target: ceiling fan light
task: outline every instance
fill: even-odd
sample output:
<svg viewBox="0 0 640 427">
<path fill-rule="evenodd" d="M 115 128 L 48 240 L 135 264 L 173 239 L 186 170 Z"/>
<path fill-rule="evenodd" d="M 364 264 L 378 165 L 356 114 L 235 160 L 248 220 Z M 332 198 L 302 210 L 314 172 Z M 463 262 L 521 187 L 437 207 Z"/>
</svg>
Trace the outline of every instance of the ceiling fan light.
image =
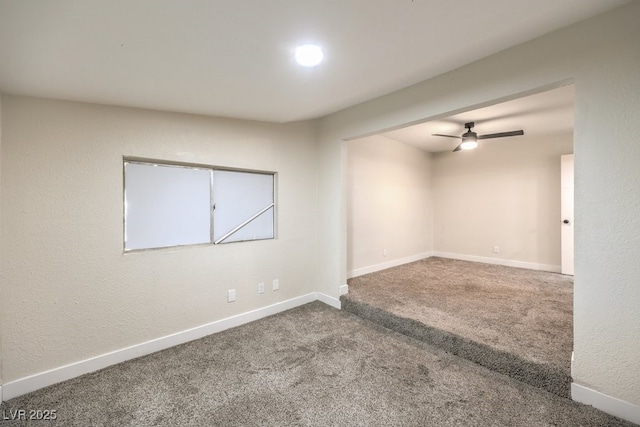
<svg viewBox="0 0 640 427">
<path fill-rule="evenodd" d="M 462 142 L 460 146 L 460 149 L 465 150 L 469 150 L 477 148 L 478 144 L 476 140 L 470 139 Z"/>
<path fill-rule="evenodd" d="M 469 130 L 469 131 L 462 135 L 462 142 L 460 146 L 460 149 L 465 150 L 469 150 L 477 148 L 478 144 L 477 139 L 477 135 L 476 133 Z"/>
</svg>

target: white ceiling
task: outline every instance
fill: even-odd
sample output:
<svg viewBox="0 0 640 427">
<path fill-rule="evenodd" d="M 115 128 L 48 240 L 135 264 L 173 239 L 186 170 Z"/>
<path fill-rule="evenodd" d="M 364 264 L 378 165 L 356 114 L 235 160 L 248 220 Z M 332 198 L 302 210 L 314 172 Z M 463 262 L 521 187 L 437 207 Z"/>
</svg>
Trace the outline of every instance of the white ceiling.
<svg viewBox="0 0 640 427">
<path fill-rule="evenodd" d="M 568 85 L 563 87 L 497 104 L 461 113 L 392 131 L 383 133 L 382 135 L 417 147 L 430 152 L 452 151 L 462 140 L 431 135 L 435 133 L 448 135 L 459 136 L 466 131 L 464 124 L 468 122 L 475 122 L 474 131 L 479 135 L 518 130 L 523 130 L 525 136 L 541 136 L 569 132 L 573 132 L 574 122 L 574 85 Z M 497 139 L 479 140 L 480 145 L 498 141 L 517 140 L 520 136 Z"/>
<path fill-rule="evenodd" d="M 0 92 L 5 93 L 270 121 L 283 122 L 319 117 L 416 83 L 625 3 L 630 0 L 241 0 L 54 0 L 0 0 Z M 319 43 L 325 48 L 326 61 L 314 68 L 305 70 L 294 63 L 292 52 L 296 45 L 309 42 Z"/>
</svg>

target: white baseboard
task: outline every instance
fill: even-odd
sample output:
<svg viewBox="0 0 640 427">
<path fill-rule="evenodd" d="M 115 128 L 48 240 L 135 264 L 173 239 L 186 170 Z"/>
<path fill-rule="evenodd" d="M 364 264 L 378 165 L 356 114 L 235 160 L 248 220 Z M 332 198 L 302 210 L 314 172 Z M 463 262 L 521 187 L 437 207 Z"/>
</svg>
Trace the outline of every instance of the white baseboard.
<svg viewBox="0 0 640 427">
<path fill-rule="evenodd" d="M 337 309 L 341 309 L 341 303 L 339 299 L 329 296 L 323 293 L 317 292 L 316 295 L 316 299 L 332 307 Z"/>
<path fill-rule="evenodd" d="M 348 284 L 345 284 L 340 286 L 339 294 L 342 295 L 348 294 L 349 290 L 348 289 Z"/>
<path fill-rule="evenodd" d="M 347 277 L 350 278 L 356 277 L 375 272 L 394 267 L 412 262 L 418 261 L 433 256 L 433 252 L 427 252 L 418 254 L 390 261 L 383 263 L 365 267 L 355 269 L 347 273 Z"/>
<path fill-rule="evenodd" d="M 592 406 L 604 412 L 634 423 L 640 424 L 640 406 L 604 394 L 572 382 L 571 387 L 571 398 L 575 401 Z"/>
<path fill-rule="evenodd" d="M 542 264 L 513 260 L 509 260 L 497 258 L 483 257 L 479 256 L 442 252 L 434 251 L 431 256 L 460 260 L 476 262 L 513 267 L 557 273 L 561 273 L 561 266 Z"/>
<path fill-rule="evenodd" d="M 477 256 L 453 253 L 435 251 L 433 252 L 427 252 L 383 263 L 355 269 L 347 273 L 347 277 L 352 278 L 413 262 L 428 258 L 434 256 L 445 258 L 499 265 L 558 273 L 561 273 L 561 266 L 533 263 L 521 261 Z"/>
<path fill-rule="evenodd" d="M 36 374 L 6 383 L 0 386 L 0 395 L 2 399 L 8 400 L 39 389 L 120 363 L 210 335 L 230 328 L 238 326 L 318 300 L 333 307 L 340 308 L 340 300 L 317 292 L 313 292 L 302 296 L 217 321 L 139 344 Z"/>
<path fill-rule="evenodd" d="M 570 369 L 570 375 L 573 379 L 574 375 L 575 357 L 575 353 L 573 350 L 571 354 Z"/>
</svg>

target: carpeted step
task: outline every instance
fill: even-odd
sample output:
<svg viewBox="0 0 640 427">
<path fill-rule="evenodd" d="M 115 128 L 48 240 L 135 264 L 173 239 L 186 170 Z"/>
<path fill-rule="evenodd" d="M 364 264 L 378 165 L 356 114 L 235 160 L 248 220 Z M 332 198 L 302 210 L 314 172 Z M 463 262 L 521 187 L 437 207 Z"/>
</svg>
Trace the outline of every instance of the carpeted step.
<svg viewBox="0 0 640 427">
<path fill-rule="evenodd" d="M 450 353 L 476 363 L 489 369 L 552 393 L 561 397 L 570 398 L 570 390 L 571 378 L 566 372 L 559 368 L 548 364 L 532 362 L 516 355 L 492 348 L 484 344 L 435 328 L 412 319 L 404 318 L 368 304 L 350 299 L 347 294 L 340 297 L 343 310 L 415 339 L 437 346 Z"/>
</svg>

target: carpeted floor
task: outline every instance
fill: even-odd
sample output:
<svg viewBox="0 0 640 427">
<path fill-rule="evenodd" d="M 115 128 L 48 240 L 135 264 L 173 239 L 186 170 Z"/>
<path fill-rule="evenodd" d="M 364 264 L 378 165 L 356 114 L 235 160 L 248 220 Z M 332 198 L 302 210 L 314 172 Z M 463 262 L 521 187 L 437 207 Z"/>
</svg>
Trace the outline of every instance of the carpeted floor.
<svg viewBox="0 0 640 427">
<path fill-rule="evenodd" d="M 511 379 L 429 345 L 388 330 L 352 314 L 316 302 L 268 318 L 71 380 L 3 403 L 3 415 L 19 409 L 56 409 L 59 420 L 48 424 L 61 426 L 426 426 L 633 426 L 596 410 Z M 4 420 L 5 425 L 28 425 Z M 34 422 L 30 425 L 45 426 L 47 422 Z"/>
<path fill-rule="evenodd" d="M 573 305 L 573 277 L 559 274 L 494 265 L 433 257 L 348 280 L 350 293 L 342 298 L 343 308 L 390 328 L 441 347 L 448 351 L 505 374 L 565 397 L 569 397 L 571 352 L 573 347 L 572 309 Z"/>
</svg>

